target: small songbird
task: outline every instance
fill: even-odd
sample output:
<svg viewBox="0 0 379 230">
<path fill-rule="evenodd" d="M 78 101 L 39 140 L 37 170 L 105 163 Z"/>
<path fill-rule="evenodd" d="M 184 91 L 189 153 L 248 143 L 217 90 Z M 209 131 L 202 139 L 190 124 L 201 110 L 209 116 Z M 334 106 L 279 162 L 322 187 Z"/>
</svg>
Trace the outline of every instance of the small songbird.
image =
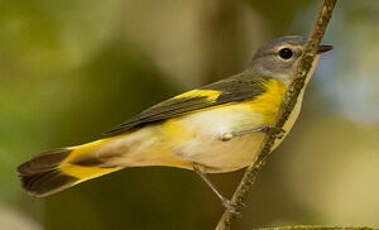
<svg viewBox="0 0 379 230">
<path fill-rule="evenodd" d="M 241 73 L 205 86 L 184 93 L 162 102 L 142 112 L 106 133 L 107 137 L 89 143 L 77 146 L 57 149 L 40 154 L 19 166 L 18 171 L 23 187 L 29 194 L 39 197 L 50 195 L 85 181 L 119 170 L 130 167 L 153 166 L 168 166 L 193 170 L 201 176 L 228 208 L 229 202 L 217 190 L 206 176 L 207 173 L 222 173 L 234 171 L 246 167 L 252 163 L 258 153 L 258 149 L 264 138 L 264 132 L 274 129 L 273 124 L 283 97 L 289 85 L 295 77 L 298 63 L 303 52 L 305 40 L 302 36 L 285 36 L 270 41 L 256 52 L 246 70 Z M 287 135 L 299 115 L 304 92 L 304 88 L 300 94 L 295 107 L 283 128 L 283 137 Z M 321 45 L 313 64 L 313 69 L 308 75 L 304 83 L 308 83 L 321 53 L 331 50 L 332 46 Z M 274 148 L 284 139 L 282 138 L 276 141 Z"/>
</svg>

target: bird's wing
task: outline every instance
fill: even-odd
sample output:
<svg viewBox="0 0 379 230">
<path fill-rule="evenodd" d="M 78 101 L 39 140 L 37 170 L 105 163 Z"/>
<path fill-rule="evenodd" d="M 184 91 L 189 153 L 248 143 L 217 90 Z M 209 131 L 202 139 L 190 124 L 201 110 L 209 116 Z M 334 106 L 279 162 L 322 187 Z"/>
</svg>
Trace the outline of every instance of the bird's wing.
<svg viewBox="0 0 379 230">
<path fill-rule="evenodd" d="M 184 115 L 194 111 L 218 105 L 251 99 L 263 93 L 265 90 L 264 84 L 269 80 L 269 77 L 255 76 L 247 76 L 248 73 L 243 73 L 227 79 L 219 81 L 203 87 L 189 91 L 164 101 L 154 106 L 153 106 L 107 132 L 104 134 L 112 136 L 120 134 L 145 125 L 157 122 Z"/>
</svg>

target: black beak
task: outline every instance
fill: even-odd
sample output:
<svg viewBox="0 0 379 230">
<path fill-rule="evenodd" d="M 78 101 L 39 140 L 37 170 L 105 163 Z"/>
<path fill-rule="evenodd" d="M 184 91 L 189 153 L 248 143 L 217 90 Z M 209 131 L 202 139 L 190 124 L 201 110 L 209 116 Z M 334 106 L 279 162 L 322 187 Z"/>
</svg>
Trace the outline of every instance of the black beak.
<svg viewBox="0 0 379 230">
<path fill-rule="evenodd" d="M 320 45 L 318 50 L 317 53 L 320 54 L 325 53 L 333 49 L 333 46 L 329 45 Z"/>
</svg>

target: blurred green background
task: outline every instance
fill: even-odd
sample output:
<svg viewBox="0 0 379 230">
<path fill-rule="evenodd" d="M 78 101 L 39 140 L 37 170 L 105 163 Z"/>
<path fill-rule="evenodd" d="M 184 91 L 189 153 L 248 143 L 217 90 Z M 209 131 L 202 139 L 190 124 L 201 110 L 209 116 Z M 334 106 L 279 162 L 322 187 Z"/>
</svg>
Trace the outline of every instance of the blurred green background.
<svg viewBox="0 0 379 230">
<path fill-rule="evenodd" d="M 54 1 L 48 0 L 1 0 L 0 5 L 0 215 L 1 230 L 78 229 L 213 229 L 224 209 L 219 201 L 206 185 L 192 172 L 173 168 L 131 168 L 80 185 L 45 199 L 30 198 L 21 190 L 15 169 L 17 165 L 39 152 L 58 147 L 83 143 L 101 137 L 101 133 L 151 105 L 183 91 L 239 72 L 246 67 L 253 50 L 274 37 L 290 34 L 308 34 L 319 6 L 319 1 L 271 0 L 266 1 L 252 0 L 107 0 Z M 373 0 L 362 1 L 347 0 L 339 2 L 323 42 L 336 46 L 334 50 L 321 58 L 318 68 L 306 93 L 303 111 L 291 134 L 274 154 L 261 174 L 249 197 L 248 205 L 234 229 L 248 229 L 253 227 L 295 224 L 368 225 L 379 228 L 379 134 L 379 26 L 379 1 Z M 243 171 L 221 175 L 212 175 L 211 178 L 224 193 L 230 196 L 238 183 Z"/>
</svg>

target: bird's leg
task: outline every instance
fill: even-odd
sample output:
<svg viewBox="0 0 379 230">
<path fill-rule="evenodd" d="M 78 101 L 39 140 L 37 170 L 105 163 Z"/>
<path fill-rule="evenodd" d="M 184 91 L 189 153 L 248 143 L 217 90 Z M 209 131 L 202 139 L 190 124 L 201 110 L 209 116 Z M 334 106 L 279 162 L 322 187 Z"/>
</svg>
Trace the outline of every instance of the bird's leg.
<svg viewBox="0 0 379 230">
<path fill-rule="evenodd" d="M 264 125 L 257 128 L 239 131 L 235 132 L 231 132 L 225 133 L 224 134 L 220 136 L 220 140 L 224 141 L 228 141 L 234 138 L 235 137 L 239 137 L 244 135 L 258 132 L 271 133 L 271 132 L 275 134 L 279 139 L 283 137 L 285 133 L 285 130 L 282 129 L 277 127 L 273 126 Z"/>
<path fill-rule="evenodd" d="M 217 196 L 221 201 L 224 207 L 225 207 L 232 210 L 234 209 L 231 205 L 230 200 L 226 198 L 219 192 L 215 186 L 210 180 L 207 176 L 207 175 L 205 171 L 205 167 L 196 163 L 193 163 L 193 168 L 196 173 L 201 177 L 212 190 Z"/>
</svg>

